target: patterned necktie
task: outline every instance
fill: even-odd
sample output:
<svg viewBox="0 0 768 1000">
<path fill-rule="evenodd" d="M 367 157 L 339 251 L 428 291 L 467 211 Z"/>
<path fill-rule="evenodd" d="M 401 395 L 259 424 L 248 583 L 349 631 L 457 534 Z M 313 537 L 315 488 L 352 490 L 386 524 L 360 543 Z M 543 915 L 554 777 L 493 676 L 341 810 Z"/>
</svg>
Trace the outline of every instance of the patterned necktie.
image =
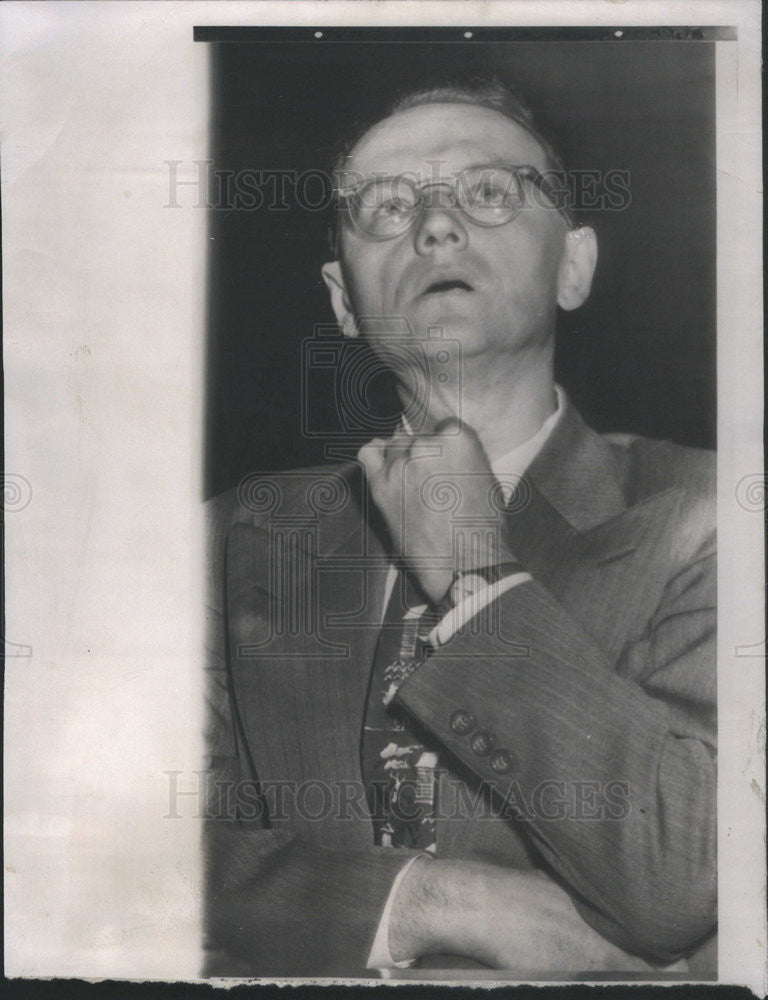
<svg viewBox="0 0 768 1000">
<path fill-rule="evenodd" d="M 408 575 L 402 570 L 398 575 L 386 611 L 374 657 L 361 747 L 362 771 L 374 828 L 374 841 L 377 845 L 397 847 L 405 846 L 435 851 L 435 801 L 438 757 L 435 748 L 428 744 L 424 735 L 414 732 L 412 723 L 397 708 L 394 698 L 398 687 L 424 660 L 430 649 L 426 639 L 435 622 L 435 616 L 418 595 Z"/>
</svg>

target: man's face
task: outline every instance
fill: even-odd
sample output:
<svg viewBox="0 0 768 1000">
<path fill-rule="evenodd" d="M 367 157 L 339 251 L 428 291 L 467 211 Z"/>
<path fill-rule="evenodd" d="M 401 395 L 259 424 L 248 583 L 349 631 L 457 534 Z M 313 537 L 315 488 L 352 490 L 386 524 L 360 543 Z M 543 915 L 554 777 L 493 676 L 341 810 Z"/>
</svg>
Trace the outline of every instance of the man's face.
<svg viewBox="0 0 768 1000">
<path fill-rule="evenodd" d="M 491 228 L 476 225 L 441 198 L 431 200 L 405 233 L 384 241 L 371 240 L 347 221 L 342 232 L 341 273 L 349 306 L 356 317 L 392 317 L 400 330 L 403 317 L 419 340 L 426 337 L 429 328 L 441 327 L 445 338 L 460 340 L 465 359 L 478 354 L 508 353 L 546 342 L 552 337 L 558 292 L 558 274 L 566 240 L 566 226 L 562 217 L 531 190 L 525 207 L 513 221 Z M 469 166 L 502 162 L 518 166 L 531 165 L 543 173 L 548 167 L 543 149 L 525 129 L 495 111 L 477 106 L 436 104 L 409 109 L 375 125 L 355 147 L 347 166 L 353 177 L 408 174 L 424 181 L 445 181 Z M 363 327 L 374 347 L 386 340 L 387 322 Z"/>
</svg>

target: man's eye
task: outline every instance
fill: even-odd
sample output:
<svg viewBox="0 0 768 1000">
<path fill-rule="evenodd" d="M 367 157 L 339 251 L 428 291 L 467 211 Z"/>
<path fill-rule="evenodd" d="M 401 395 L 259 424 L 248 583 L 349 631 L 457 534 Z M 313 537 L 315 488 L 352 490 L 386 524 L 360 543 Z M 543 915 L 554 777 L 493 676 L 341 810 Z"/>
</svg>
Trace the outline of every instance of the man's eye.
<svg viewBox="0 0 768 1000">
<path fill-rule="evenodd" d="M 469 190 L 470 200 L 473 204 L 488 206 L 504 206 L 513 203 L 517 194 L 512 192 L 512 184 L 488 181 L 482 181 Z"/>
<path fill-rule="evenodd" d="M 410 206 L 400 199 L 390 199 L 378 205 L 376 209 L 376 215 L 383 217 L 390 217 L 400 215 L 409 211 Z"/>
</svg>

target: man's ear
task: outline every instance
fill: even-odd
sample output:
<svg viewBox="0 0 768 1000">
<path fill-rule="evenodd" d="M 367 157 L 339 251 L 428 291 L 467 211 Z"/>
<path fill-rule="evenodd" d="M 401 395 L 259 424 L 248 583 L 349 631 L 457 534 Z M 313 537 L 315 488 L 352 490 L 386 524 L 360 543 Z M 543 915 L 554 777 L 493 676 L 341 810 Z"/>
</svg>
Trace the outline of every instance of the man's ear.
<svg viewBox="0 0 768 1000">
<path fill-rule="evenodd" d="M 574 310 L 585 302 L 589 294 L 596 265 L 598 252 L 596 235 L 592 227 L 583 227 L 568 232 L 565 238 L 565 247 L 558 275 L 558 305 L 565 310 Z"/>
<path fill-rule="evenodd" d="M 322 275 L 329 292 L 333 310 L 344 335 L 350 338 L 356 338 L 359 334 L 357 323 L 353 313 L 342 272 L 339 260 L 325 263 L 321 268 Z"/>
</svg>

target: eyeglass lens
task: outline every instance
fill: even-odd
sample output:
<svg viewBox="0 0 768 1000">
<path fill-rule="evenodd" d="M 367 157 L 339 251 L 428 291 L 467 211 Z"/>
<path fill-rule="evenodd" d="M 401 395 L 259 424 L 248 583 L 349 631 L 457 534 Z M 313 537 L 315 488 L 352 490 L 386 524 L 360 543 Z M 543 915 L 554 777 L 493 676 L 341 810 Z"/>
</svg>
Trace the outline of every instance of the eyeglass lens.
<svg viewBox="0 0 768 1000">
<path fill-rule="evenodd" d="M 433 205 L 438 191 L 450 207 L 457 207 L 472 220 L 482 225 L 500 225 L 512 220 L 523 207 L 523 195 L 518 172 L 508 168 L 484 166 L 460 172 L 451 183 L 427 183 L 417 186 L 411 178 L 405 175 L 373 179 L 363 186 L 352 199 L 351 209 L 355 223 L 366 232 L 375 236 L 395 235 L 409 226 L 414 216 L 423 204 Z"/>
</svg>

